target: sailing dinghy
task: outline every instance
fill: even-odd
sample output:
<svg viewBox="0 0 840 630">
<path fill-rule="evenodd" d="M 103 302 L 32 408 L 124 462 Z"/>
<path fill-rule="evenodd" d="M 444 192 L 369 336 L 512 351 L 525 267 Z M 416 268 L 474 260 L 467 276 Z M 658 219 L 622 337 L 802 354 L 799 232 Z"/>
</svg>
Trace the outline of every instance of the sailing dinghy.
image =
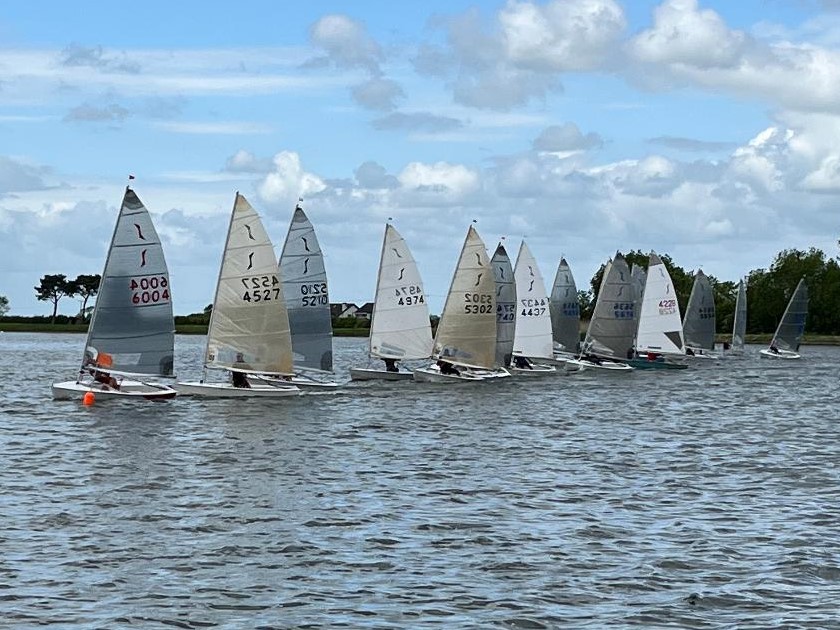
<svg viewBox="0 0 840 630">
<path fill-rule="evenodd" d="M 526 243 L 522 241 L 514 270 L 516 289 L 516 320 L 511 373 L 522 375 L 543 375 L 556 373 L 555 366 L 538 362 L 542 360 L 553 360 L 554 356 L 551 317 L 549 307 L 549 301 L 544 282 L 534 257 Z"/>
<path fill-rule="evenodd" d="M 695 276 L 692 288 L 683 322 L 683 332 L 685 343 L 685 351 L 687 355 L 696 358 L 716 359 L 718 357 L 710 353 L 714 348 L 715 343 L 716 321 L 714 294 L 709 278 L 699 269 Z"/>
<path fill-rule="evenodd" d="M 382 359 L 385 363 L 385 369 L 365 368 L 350 368 L 351 380 L 413 380 L 413 372 L 399 368 L 397 362 L 405 360 L 428 359 L 431 355 L 433 343 L 429 313 L 418 268 L 404 239 L 391 224 L 386 224 L 380 260 L 379 271 L 369 338 L 369 356 L 373 359 Z"/>
<path fill-rule="evenodd" d="M 632 347 L 635 329 L 634 294 L 629 268 L 623 256 L 617 252 L 614 258 L 608 262 L 604 270 L 596 302 L 582 347 L 582 353 L 577 357 L 566 361 L 566 370 L 594 370 L 605 373 L 628 373 L 633 369 L 623 361 Z"/>
<path fill-rule="evenodd" d="M 337 383 L 323 379 L 333 371 L 332 331 L 331 316 L 324 259 L 312 224 L 301 207 L 297 205 L 294 212 L 279 261 L 280 273 L 291 333 L 295 373 L 291 380 L 294 385 L 306 389 L 337 389 Z"/>
<path fill-rule="evenodd" d="M 768 348 L 760 350 L 760 356 L 765 358 L 787 360 L 793 360 L 802 358 L 798 352 L 806 323 L 808 307 L 808 289 L 803 277 L 799 282 L 789 301 L 785 311 Z"/>
<path fill-rule="evenodd" d="M 511 375 L 505 369 L 498 369 L 495 362 L 496 350 L 496 322 L 497 316 L 495 296 L 496 289 L 493 271 L 483 242 L 474 227 L 470 225 L 453 277 L 436 333 L 432 357 L 437 362 L 429 367 L 416 369 L 413 374 L 417 382 L 442 383 L 477 382 Z"/>
<path fill-rule="evenodd" d="M 207 337 L 204 365 L 204 378 L 198 382 L 179 382 L 177 387 L 180 394 L 216 397 L 262 397 L 275 398 L 300 395 L 298 388 L 282 380 L 293 372 L 289 326 L 280 278 L 272 244 L 257 213 L 244 197 L 237 192 L 222 257 Z M 207 369 L 227 370 L 232 374 L 229 382 L 206 381 Z M 249 375 L 265 375 L 279 380 L 248 379 Z"/>
<path fill-rule="evenodd" d="M 730 354 L 738 355 L 743 354 L 744 350 L 747 319 L 747 307 L 746 284 L 742 279 L 738 285 L 733 324 L 733 331 L 731 341 Z"/>
<path fill-rule="evenodd" d="M 562 363 L 578 354 L 580 349 L 580 305 L 575 281 L 570 268 L 565 258 L 561 258 L 555 277 L 550 297 L 549 304 L 554 345 L 554 357 L 556 361 Z"/>
<path fill-rule="evenodd" d="M 92 391 L 97 398 L 144 399 L 157 400 L 173 398 L 178 392 L 168 385 L 157 383 L 153 379 L 173 376 L 174 327 L 169 278 L 161 243 L 148 212 L 133 190 L 127 187 L 124 195 L 107 256 L 87 336 L 81 369 L 77 380 L 52 384 L 54 399 L 73 399 Z"/>
<path fill-rule="evenodd" d="M 495 365 L 505 368 L 509 368 L 512 359 L 516 322 L 516 288 L 513 268 L 509 257 L 503 244 L 499 243 L 491 259 L 491 267 L 493 268 L 496 294 L 496 348 Z"/>
</svg>

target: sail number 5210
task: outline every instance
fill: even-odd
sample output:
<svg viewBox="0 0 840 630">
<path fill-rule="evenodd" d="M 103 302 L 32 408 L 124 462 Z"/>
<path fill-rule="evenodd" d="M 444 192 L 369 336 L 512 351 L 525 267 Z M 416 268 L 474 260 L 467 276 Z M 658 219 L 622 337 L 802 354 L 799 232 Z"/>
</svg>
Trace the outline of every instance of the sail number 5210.
<svg viewBox="0 0 840 630">
<path fill-rule="evenodd" d="M 465 298 L 464 312 L 467 314 L 480 314 L 495 313 L 495 308 L 493 302 L 493 294 L 466 293 L 464 296 Z"/>
<path fill-rule="evenodd" d="M 130 291 L 132 292 L 131 300 L 133 305 L 146 305 L 164 303 L 170 301 L 170 294 L 168 288 L 168 278 L 165 276 L 146 276 L 137 278 L 131 278 L 129 282 Z"/>
<path fill-rule="evenodd" d="M 310 306 L 313 307 L 321 305 L 327 305 L 329 301 L 327 290 L 327 283 L 321 283 L 301 284 L 300 291 L 302 296 L 301 300 L 302 306 L 306 307 Z"/>
</svg>

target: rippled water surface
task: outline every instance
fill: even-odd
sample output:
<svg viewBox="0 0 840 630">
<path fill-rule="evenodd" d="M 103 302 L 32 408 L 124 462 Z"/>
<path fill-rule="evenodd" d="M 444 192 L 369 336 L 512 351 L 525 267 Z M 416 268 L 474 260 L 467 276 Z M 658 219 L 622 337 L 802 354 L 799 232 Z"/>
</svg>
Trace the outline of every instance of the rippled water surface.
<svg viewBox="0 0 840 630">
<path fill-rule="evenodd" d="M 807 347 L 799 364 L 760 361 L 753 347 L 744 359 L 729 359 L 678 372 L 500 381 L 480 385 L 352 384 L 339 393 L 271 401 L 176 399 L 166 403 L 99 402 L 92 407 L 50 400 L 50 382 L 73 378 L 81 355 L 83 336 L 0 334 L 3 357 L 0 436 L 0 626 L 242 628 L 674 627 L 697 628 L 840 627 L 840 434 L 837 409 L 839 348 Z M 204 337 L 178 337 L 176 367 L 182 377 L 198 377 Z M 343 379 L 350 364 L 364 363 L 364 339 L 335 339 L 338 373 Z"/>
</svg>

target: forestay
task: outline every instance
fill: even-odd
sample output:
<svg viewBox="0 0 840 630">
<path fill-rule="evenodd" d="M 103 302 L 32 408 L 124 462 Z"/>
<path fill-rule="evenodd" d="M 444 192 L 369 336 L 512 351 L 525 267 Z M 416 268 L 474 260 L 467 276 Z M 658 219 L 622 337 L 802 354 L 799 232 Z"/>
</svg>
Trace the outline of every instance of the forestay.
<svg viewBox="0 0 840 630">
<path fill-rule="evenodd" d="M 237 192 L 227 235 L 208 332 L 205 362 L 206 367 L 275 374 L 289 374 L 293 373 L 290 329 L 278 267 L 272 244 L 258 214 L 243 196 Z"/>
<path fill-rule="evenodd" d="M 114 373 L 145 375 L 172 376 L 174 351 L 174 324 L 169 276 L 160 240 L 148 212 L 133 190 L 126 188 L 109 249 L 86 342 L 83 366 L 97 366 Z"/>
<path fill-rule="evenodd" d="M 677 296 L 668 271 L 658 256 L 653 251 L 650 255 L 639 322 L 636 349 L 640 352 L 652 352 L 666 354 L 685 354 L 681 317 Z"/>
<path fill-rule="evenodd" d="M 432 351 L 432 339 L 429 312 L 418 268 L 405 241 L 392 225 L 387 224 L 383 241 L 369 341 L 369 352 L 372 357 L 402 360 L 428 358 Z"/>
<path fill-rule="evenodd" d="M 514 343 L 514 337 L 516 325 L 516 287 L 514 281 L 514 274 L 510 259 L 504 247 L 500 242 L 491 260 L 494 275 L 496 295 L 496 347 L 495 366 L 506 367 L 510 366 Z"/>
<path fill-rule="evenodd" d="M 683 331 L 686 346 L 710 350 L 714 349 L 716 326 L 716 318 L 713 288 L 707 276 L 700 269 L 695 276 L 693 286 L 687 306 L 683 324 Z"/>
<path fill-rule="evenodd" d="M 524 240 L 520 247 L 514 271 L 516 286 L 516 319 L 514 353 L 522 356 L 540 358 L 553 358 L 553 345 L 551 319 L 549 308 L 549 301 L 542 276 L 533 255 Z"/>
<path fill-rule="evenodd" d="M 809 299 L 807 286 L 803 277 L 799 282 L 789 301 L 785 311 L 772 340 L 771 345 L 783 350 L 788 350 L 794 352 L 798 351 L 804 331 L 807 316 Z"/>
<path fill-rule="evenodd" d="M 734 316 L 732 340 L 732 345 L 733 349 L 742 349 L 745 343 L 746 328 L 747 320 L 747 305 L 746 284 L 742 279 L 739 283 Z"/>
<path fill-rule="evenodd" d="M 496 341 L 496 310 L 494 277 L 484 244 L 475 229 L 470 225 L 446 300 L 435 338 L 434 357 L 462 366 L 490 369 L 494 368 Z"/>
<path fill-rule="evenodd" d="M 333 366 L 331 317 L 326 274 L 323 257 L 312 225 L 301 207 L 297 206 L 295 210 L 280 258 L 280 273 L 289 321 L 295 366 L 331 372 Z"/>
<path fill-rule="evenodd" d="M 580 312 L 579 301 L 575 281 L 570 268 L 566 260 L 562 258 L 558 266 L 551 292 L 549 303 L 551 319 L 553 341 L 563 350 L 573 353 L 578 351 L 580 343 Z"/>
<path fill-rule="evenodd" d="M 587 352 L 610 357 L 625 359 L 632 347 L 636 326 L 634 311 L 634 293 L 630 277 L 630 271 L 624 258 L 619 252 L 605 267 L 596 303 L 583 346 Z"/>
</svg>

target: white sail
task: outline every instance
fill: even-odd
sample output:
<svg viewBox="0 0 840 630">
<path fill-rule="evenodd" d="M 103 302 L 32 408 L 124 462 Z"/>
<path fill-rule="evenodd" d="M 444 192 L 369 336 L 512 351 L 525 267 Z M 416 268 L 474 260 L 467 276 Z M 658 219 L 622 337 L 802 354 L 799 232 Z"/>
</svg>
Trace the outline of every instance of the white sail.
<svg viewBox="0 0 840 630">
<path fill-rule="evenodd" d="M 514 271 L 516 286 L 516 322 L 514 346 L 514 353 L 522 356 L 538 358 L 553 358 L 553 343 L 549 300 L 541 274 L 531 251 L 523 240 L 520 247 Z"/>
<path fill-rule="evenodd" d="M 714 295 L 713 289 L 707 276 L 700 269 L 696 274 L 687 306 L 683 324 L 683 332 L 686 346 L 710 350 L 714 349 L 716 322 Z"/>
<path fill-rule="evenodd" d="M 739 283 L 734 315 L 732 339 L 731 345 L 733 349 L 743 349 L 745 341 L 747 318 L 747 307 L 746 284 L 742 279 Z"/>
<path fill-rule="evenodd" d="M 804 332 L 808 309 L 808 289 L 803 277 L 799 282 L 791 297 L 771 342 L 771 347 L 794 352 L 798 351 Z"/>
<path fill-rule="evenodd" d="M 651 352 L 665 354 L 685 354 L 685 348 L 680 311 L 677 296 L 669 274 L 664 264 L 653 251 L 650 256 L 641 310 L 639 318 L 636 348 L 638 352 Z"/>
<path fill-rule="evenodd" d="M 553 340 L 560 350 L 573 353 L 578 352 L 580 341 L 580 308 L 576 285 L 570 268 L 566 260 L 562 258 L 558 266 L 550 296 L 550 308 Z"/>
<path fill-rule="evenodd" d="M 584 352 L 621 359 L 625 358 L 632 347 L 636 326 L 636 320 L 634 308 L 634 293 L 629 268 L 624 258 L 619 252 L 605 267 L 596 302 L 583 346 Z"/>
<path fill-rule="evenodd" d="M 369 352 L 372 357 L 398 359 L 419 359 L 431 357 L 433 343 L 429 313 L 418 268 L 405 241 L 392 225 L 387 224 L 383 241 L 376 292 L 369 339 Z"/>
<path fill-rule="evenodd" d="M 496 352 L 495 365 L 501 367 L 506 367 L 510 365 L 513 351 L 516 322 L 516 288 L 513 268 L 509 257 L 504 247 L 500 242 L 491 260 L 491 265 L 493 269 L 496 289 L 496 311 L 497 315 L 496 326 Z"/>
<path fill-rule="evenodd" d="M 237 192 L 224 250 L 208 332 L 205 360 L 206 367 L 273 374 L 291 374 L 293 370 L 290 329 L 278 267 L 272 244 L 258 214 L 243 196 Z"/>
<path fill-rule="evenodd" d="M 323 257 L 312 225 L 301 207 L 297 206 L 295 210 L 280 258 L 280 270 L 292 339 L 295 366 L 331 372 L 333 364 L 331 317 L 326 274 Z"/>
<path fill-rule="evenodd" d="M 174 324 L 169 276 L 161 244 L 148 211 L 132 189 L 126 189 L 105 264 L 86 342 L 83 366 L 97 366 L 114 373 L 145 375 L 171 376 L 173 371 L 174 343 Z"/>
<path fill-rule="evenodd" d="M 446 300 L 435 338 L 433 358 L 445 360 L 453 364 L 469 367 L 493 369 L 495 360 L 496 336 L 496 321 L 495 280 L 484 244 L 475 229 L 470 225 Z"/>
</svg>

